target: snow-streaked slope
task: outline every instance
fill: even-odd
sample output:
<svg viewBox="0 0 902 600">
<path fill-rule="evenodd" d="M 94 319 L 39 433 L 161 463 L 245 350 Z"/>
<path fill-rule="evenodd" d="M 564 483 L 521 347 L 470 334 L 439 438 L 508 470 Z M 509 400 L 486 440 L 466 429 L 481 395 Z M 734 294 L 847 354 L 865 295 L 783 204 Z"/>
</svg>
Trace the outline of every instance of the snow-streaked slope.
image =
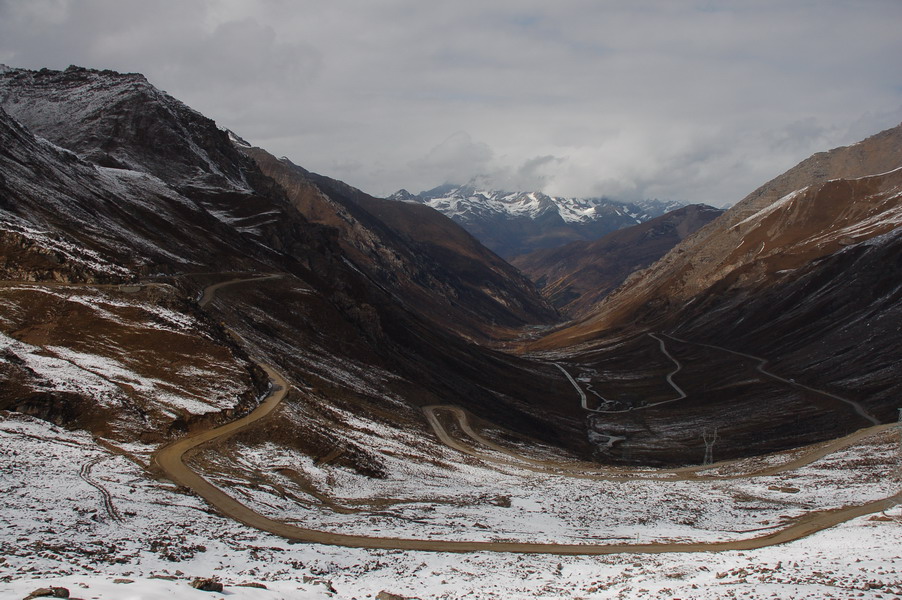
<svg viewBox="0 0 902 600">
<path fill-rule="evenodd" d="M 385 591 L 415 598 L 690 598 L 710 600 L 733 596 L 747 598 L 885 598 L 902 593 L 897 575 L 902 565 L 897 543 L 902 527 L 900 508 L 858 519 L 783 546 L 741 552 L 573 557 L 487 553 L 455 554 L 355 549 L 292 543 L 222 518 L 196 498 L 142 473 L 152 446 L 125 444 L 103 448 L 88 436 L 20 415 L 0 416 L 0 489 L 6 490 L 4 510 L 0 515 L 0 597 L 23 598 L 37 587 L 63 586 L 79 598 L 210 599 L 188 586 L 195 577 L 216 577 L 225 585 L 224 596 L 238 600 L 364 598 Z M 356 529 L 355 522 L 373 521 L 371 533 L 526 538 L 538 535 L 548 537 L 565 535 L 559 524 L 578 515 L 598 535 L 630 541 L 693 536 L 691 521 L 716 523 L 740 536 L 760 535 L 779 525 L 783 515 L 798 513 L 813 503 L 860 501 L 895 489 L 886 476 L 897 441 L 890 433 L 826 458 L 797 473 L 769 478 L 706 483 L 648 481 L 614 485 L 610 482 L 586 482 L 550 477 L 535 488 L 533 475 L 510 468 L 502 472 L 425 440 L 408 443 L 374 421 L 352 419 L 353 435 L 379 441 L 390 454 L 401 450 L 386 481 L 368 481 L 339 467 L 237 447 L 237 467 L 265 475 L 273 465 L 305 473 L 320 491 L 363 510 L 356 516 L 334 514 L 286 477 L 278 489 L 262 483 L 235 488 L 241 500 L 315 528 L 337 519 Z M 367 507 L 365 499 L 389 494 L 417 493 L 423 502 Z M 404 462 L 425 451 L 434 452 L 439 464 Z M 405 484 L 393 480 L 404 471 Z M 249 582 L 268 589 L 242 587 Z"/>
<path fill-rule="evenodd" d="M 135 73 L 124 74 L 69 66 L 65 71 L 10 69 L 0 72 L 0 103 L 9 114 L 27 126 L 36 134 L 64 147 L 101 166 L 155 173 L 169 183 L 199 188 L 228 187 L 247 191 L 251 189 L 233 149 L 222 141 L 228 139 L 228 134 L 219 130 L 211 120 L 155 87 L 142 75 Z"/>
<path fill-rule="evenodd" d="M 178 298 L 175 288 L 160 284 L 97 287 L 48 283 L 36 284 L 3 283 L 0 287 L 0 394 L 0 408 L 19 411 L 123 439 L 138 437 L 162 439 L 178 421 L 182 425 L 203 415 L 215 416 L 242 409 L 245 404 L 256 401 L 248 365 L 223 344 L 223 333 L 189 309 Z"/>
<path fill-rule="evenodd" d="M 649 200 L 636 202 L 622 202 L 603 197 L 585 198 L 550 196 L 538 191 L 524 191 L 512 192 L 478 187 L 472 182 L 462 186 L 442 186 L 414 196 L 401 190 L 390 198 L 402 201 L 424 203 L 457 220 L 463 222 L 488 215 L 505 215 L 511 218 L 524 218 L 536 219 L 548 214 L 556 214 L 566 223 L 584 223 L 618 217 L 639 223 L 684 205 L 674 201 Z"/>
<path fill-rule="evenodd" d="M 561 336 L 570 343 L 576 338 L 584 339 L 620 321 L 632 320 L 650 303 L 662 303 L 678 309 L 701 294 L 732 286 L 746 289 L 772 282 L 781 272 L 797 269 L 815 260 L 831 255 L 844 247 L 885 233 L 899 225 L 902 187 L 902 129 L 901 125 L 875 135 L 857 144 L 817 154 L 757 189 L 716 220 L 689 237 L 649 268 L 633 277 L 611 295 L 587 323 L 581 323 Z M 654 311 L 654 318 L 666 317 L 668 311 Z"/>
<path fill-rule="evenodd" d="M 85 161 L 69 151 L 36 136 L 0 109 L 0 195 L 0 239 L 6 259 L 0 269 L 10 279 L 128 280 L 138 275 L 170 270 L 207 270 L 228 254 L 248 256 L 271 253 L 259 243 L 264 233 L 256 229 L 234 233 L 239 226 L 260 224 L 270 217 L 257 216 L 273 208 L 262 203 L 260 197 L 236 188 L 224 191 L 218 196 L 189 197 L 151 173 L 119 168 L 107 168 Z M 239 263 L 257 264 L 242 257 Z"/>
</svg>

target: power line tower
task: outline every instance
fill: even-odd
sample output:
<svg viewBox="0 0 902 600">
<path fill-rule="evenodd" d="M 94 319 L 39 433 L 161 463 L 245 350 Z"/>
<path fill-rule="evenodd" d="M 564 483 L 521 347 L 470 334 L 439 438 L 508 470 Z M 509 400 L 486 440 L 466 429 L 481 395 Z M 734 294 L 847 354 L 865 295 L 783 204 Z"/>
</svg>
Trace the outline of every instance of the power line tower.
<svg viewBox="0 0 902 600">
<path fill-rule="evenodd" d="M 705 444 L 706 450 L 703 465 L 708 465 L 713 464 L 713 446 L 718 438 L 717 433 L 717 428 L 714 428 L 713 432 L 709 432 L 707 429 L 703 431 L 702 438 Z"/>
<path fill-rule="evenodd" d="M 896 429 L 897 429 L 899 440 L 897 448 L 897 456 L 895 470 L 895 479 L 902 482 L 902 408 L 899 408 L 899 417 Z"/>
</svg>

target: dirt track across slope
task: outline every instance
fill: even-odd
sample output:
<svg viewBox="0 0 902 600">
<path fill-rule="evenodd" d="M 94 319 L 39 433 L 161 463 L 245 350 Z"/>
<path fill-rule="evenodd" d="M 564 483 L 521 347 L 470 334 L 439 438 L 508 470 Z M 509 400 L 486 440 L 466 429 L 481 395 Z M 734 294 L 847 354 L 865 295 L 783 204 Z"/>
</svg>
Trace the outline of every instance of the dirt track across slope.
<svg viewBox="0 0 902 600">
<path fill-rule="evenodd" d="M 799 383 L 792 379 L 785 378 L 765 369 L 765 365 L 769 362 L 767 359 L 710 344 L 696 342 L 692 342 L 667 334 L 664 335 L 677 342 L 711 348 L 736 355 L 756 361 L 758 364 L 756 370 L 766 376 L 778 381 L 794 387 L 835 399 L 852 407 L 856 414 L 875 425 L 879 425 L 880 422 L 868 412 L 864 408 L 859 402 Z"/>
<path fill-rule="evenodd" d="M 241 277 L 232 279 L 208 286 L 204 289 L 202 294 L 197 303 L 203 308 L 207 306 L 214 298 L 216 293 L 221 289 L 228 286 L 283 277 L 282 274 L 276 273 L 249 277 Z"/>
<path fill-rule="evenodd" d="M 474 430 L 470 423 L 468 414 L 460 407 L 452 405 L 432 405 L 423 408 L 428 421 L 441 441 L 452 448 L 485 461 L 549 474 L 591 479 L 621 481 L 641 479 L 646 480 L 723 480 L 774 475 L 795 470 L 812 463 L 832 453 L 850 446 L 866 438 L 894 428 L 895 423 L 879 425 L 861 429 L 841 438 L 810 446 L 799 456 L 784 463 L 742 473 L 725 475 L 704 475 L 705 471 L 715 470 L 727 466 L 741 463 L 743 459 L 724 461 L 711 464 L 663 469 L 639 469 L 599 467 L 585 463 L 535 459 L 516 452 L 493 442 Z M 514 459 L 510 460 L 491 455 L 465 443 L 449 434 L 435 414 L 440 411 L 447 411 L 453 415 L 462 431 L 477 443 Z"/>
</svg>

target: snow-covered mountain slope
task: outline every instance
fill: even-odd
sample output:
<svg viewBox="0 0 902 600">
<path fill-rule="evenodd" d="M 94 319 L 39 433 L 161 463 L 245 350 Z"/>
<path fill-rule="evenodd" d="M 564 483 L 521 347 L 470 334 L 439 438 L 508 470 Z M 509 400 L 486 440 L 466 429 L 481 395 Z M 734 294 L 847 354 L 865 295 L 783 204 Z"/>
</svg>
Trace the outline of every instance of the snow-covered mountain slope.
<svg viewBox="0 0 902 600">
<path fill-rule="evenodd" d="M 604 198 L 569 198 L 549 196 L 540 192 L 510 192 L 481 188 L 477 178 L 462 186 L 448 184 L 414 195 L 405 190 L 395 193 L 390 199 L 406 202 L 418 202 L 432 207 L 459 223 L 488 247 L 506 258 L 579 240 L 591 241 L 611 231 L 641 223 L 683 206 L 680 202 L 651 200 L 628 203 Z"/>
<path fill-rule="evenodd" d="M 293 542 L 224 517 L 200 499 L 165 481 L 148 477 L 144 468 L 157 446 L 134 442 L 100 445 L 91 436 L 21 415 L 0 413 L 0 488 L 8 490 L 0 520 L 0 597 L 20 600 L 39 587 L 65 587 L 73 597 L 109 600 L 125 598 L 191 600 L 226 597 L 241 600 L 351 600 L 355 598 L 599 598 L 834 598 L 891 599 L 902 593 L 898 573 L 902 566 L 897 544 L 902 524 L 901 507 L 855 519 L 799 540 L 755 550 L 710 552 L 617 553 L 604 556 L 559 556 L 551 554 L 451 553 L 348 548 Z M 375 439 L 392 449 L 387 478 L 376 481 L 271 442 L 248 446 L 238 439 L 217 459 L 215 449 L 203 452 L 204 473 L 256 510 L 311 528 L 423 539 L 542 540 L 588 544 L 675 543 L 764 537 L 816 508 L 836 508 L 882 498 L 897 490 L 886 475 L 893 465 L 896 440 L 891 431 L 871 437 L 797 470 L 766 477 L 742 477 L 742 469 L 777 465 L 797 458 L 797 453 L 755 458 L 717 472 L 729 479 L 706 481 L 648 480 L 608 481 L 541 475 L 517 465 L 500 467 L 370 420 L 343 414 L 354 439 Z M 224 585 L 224 595 L 191 589 L 195 578 L 214 578 Z"/>
<path fill-rule="evenodd" d="M 117 440 L 163 441 L 200 421 L 212 422 L 255 405 L 266 384 L 263 374 L 254 368 L 242 351 L 229 345 L 227 336 L 217 324 L 195 312 L 174 287 L 157 283 L 121 286 L 50 283 L 0 283 L 0 410 L 13 410 Z"/>
<path fill-rule="evenodd" d="M 98 166 L 156 173 L 163 181 L 183 187 L 229 187 L 248 190 L 250 186 L 244 175 L 247 166 L 232 145 L 221 143 L 228 137 L 211 120 L 150 84 L 143 75 L 135 73 L 124 74 L 72 66 L 63 71 L 44 69 L 39 71 L 6 68 L 0 71 L 0 103 L 12 117 L 27 125 L 32 132 L 72 151 Z"/>
</svg>

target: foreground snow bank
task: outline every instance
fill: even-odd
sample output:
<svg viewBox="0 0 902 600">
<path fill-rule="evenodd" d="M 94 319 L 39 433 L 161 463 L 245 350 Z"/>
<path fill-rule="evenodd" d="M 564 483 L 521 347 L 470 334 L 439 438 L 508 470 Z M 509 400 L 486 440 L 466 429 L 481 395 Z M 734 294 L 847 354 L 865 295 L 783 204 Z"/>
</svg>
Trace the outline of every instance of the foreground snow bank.
<svg viewBox="0 0 902 600">
<path fill-rule="evenodd" d="M 23 579 L 0 585 L 0 594 L 3 598 L 24 599 L 32 592 L 39 588 L 62 587 L 67 589 L 71 598 L 107 600 L 220 600 L 225 597 L 231 600 L 318 600 L 328 598 L 330 592 L 300 591 L 292 584 L 276 584 L 262 588 L 244 585 L 234 585 L 226 586 L 222 593 L 213 593 L 194 589 L 184 581 L 139 577 L 114 577 L 85 575 L 49 578 L 41 577 L 30 579 Z"/>
<path fill-rule="evenodd" d="M 97 600 L 220 599 L 250 600 L 331 598 L 341 600 L 374 598 L 382 591 L 420 599 L 497 598 L 687 598 L 713 600 L 723 598 L 902 598 L 898 573 L 902 572 L 902 510 L 899 506 L 885 513 L 864 517 L 787 545 L 746 552 L 572 557 L 488 553 L 456 554 L 353 549 L 293 543 L 222 518 L 195 497 L 148 476 L 143 467 L 153 447 L 136 444 L 121 447 L 118 454 L 96 444 L 90 436 L 13 413 L 0 414 L 0 493 L 3 499 L 0 526 L 0 598 L 21 599 L 38 587 L 60 586 L 68 588 L 72 597 Z M 865 444 L 831 460 L 841 462 L 849 476 L 835 483 L 824 463 L 808 476 L 822 479 L 818 493 L 826 493 L 831 485 L 843 486 L 873 459 L 874 448 Z M 200 592 L 189 586 L 195 577 L 217 577 L 225 586 L 223 593 Z M 240 587 L 249 581 L 265 585 L 268 589 Z M 711 489 L 699 487 L 699 502 Z M 651 481 L 642 485 L 659 488 L 663 482 Z M 620 502 L 620 511 L 628 511 L 628 502 Z"/>
</svg>

